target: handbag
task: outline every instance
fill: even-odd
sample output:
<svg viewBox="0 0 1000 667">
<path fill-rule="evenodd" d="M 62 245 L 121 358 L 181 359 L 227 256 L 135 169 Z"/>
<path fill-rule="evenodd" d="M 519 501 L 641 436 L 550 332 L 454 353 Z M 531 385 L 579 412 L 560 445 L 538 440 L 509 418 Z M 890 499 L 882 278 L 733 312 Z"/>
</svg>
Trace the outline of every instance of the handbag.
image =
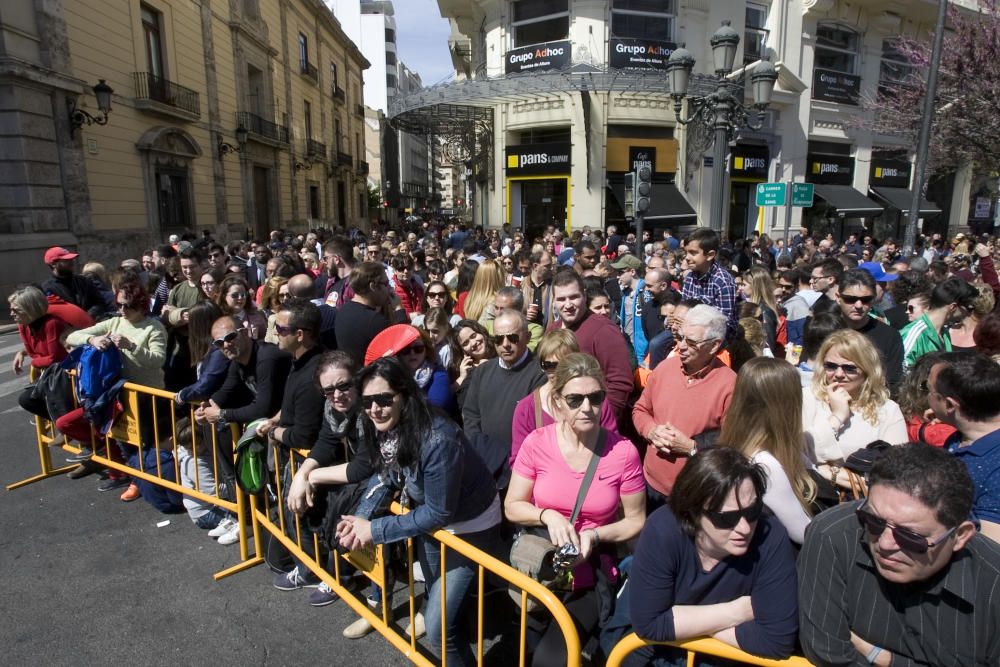
<svg viewBox="0 0 1000 667">
<path fill-rule="evenodd" d="M 509 562 L 513 568 L 537 581 L 548 588 L 552 588 L 561 573 L 555 564 L 555 556 L 558 549 L 547 536 L 539 535 L 523 529 L 517 536 L 511 548 Z M 569 519 L 570 523 L 574 524 L 578 516 L 594 476 L 605 445 L 606 433 L 602 427 L 595 451 L 589 463 L 580 487 L 572 513 Z M 520 606 L 522 598 L 520 589 L 512 584 L 509 588 L 509 594 L 516 604 Z M 530 613 L 536 610 L 540 604 L 528 597 L 526 611 Z"/>
</svg>

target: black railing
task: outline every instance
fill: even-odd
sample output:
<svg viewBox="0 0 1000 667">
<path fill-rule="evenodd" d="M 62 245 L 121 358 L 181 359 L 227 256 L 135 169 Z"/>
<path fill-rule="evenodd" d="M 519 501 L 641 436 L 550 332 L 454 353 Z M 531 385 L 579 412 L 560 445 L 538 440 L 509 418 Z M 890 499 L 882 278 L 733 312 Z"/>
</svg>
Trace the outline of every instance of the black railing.
<svg viewBox="0 0 1000 667">
<path fill-rule="evenodd" d="M 358 103 L 355 110 L 357 115 L 363 117 L 365 113 L 364 109 L 364 105 L 360 103 Z"/>
<path fill-rule="evenodd" d="M 349 167 L 353 166 L 353 159 L 350 154 L 339 151 L 337 153 L 337 164 Z"/>
<path fill-rule="evenodd" d="M 369 166 L 367 162 L 359 159 L 357 166 L 357 170 L 360 175 L 369 175 Z"/>
<path fill-rule="evenodd" d="M 195 114 L 200 115 L 200 105 L 199 94 L 195 91 L 148 72 L 134 72 L 133 76 L 137 100 L 150 100 L 185 111 Z"/>
<path fill-rule="evenodd" d="M 346 99 L 346 95 L 343 89 L 337 86 L 334 86 L 332 96 L 335 99 L 343 103 Z"/>
<path fill-rule="evenodd" d="M 325 144 L 308 138 L 307 143 L 307 155 L 318 157 L 325 159 L 327 150 Z"/>
<path fill-rule="evenodd" d="M 300 74 L 311 79 L 315 82 L 318 82 L 318 72 L 317 67 L 306 61 L 300 61 Z"/>
<path fill-rule="evenodd" d="M 237 127 L 241 126 L 247 129 L 250 134 L 269 139 L 277 142 L 288 143 L 288 131 L 287 127 L 279 125 L 271 121 L 265 119 L 255 114 L 247 112 L 237 112 Z"/>
</svg>

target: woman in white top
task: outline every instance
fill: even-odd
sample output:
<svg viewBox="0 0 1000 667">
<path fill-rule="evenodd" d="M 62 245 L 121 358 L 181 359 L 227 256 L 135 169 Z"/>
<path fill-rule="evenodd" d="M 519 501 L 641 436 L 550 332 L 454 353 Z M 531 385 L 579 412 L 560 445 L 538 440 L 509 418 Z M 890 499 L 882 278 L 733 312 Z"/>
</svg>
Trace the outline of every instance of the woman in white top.
<svg viewBox="0 0 1000 667">
<path fill-rule="evenodd" d="M 890 399 L 878 352 L 865 336 L 846 328 L 831 334 L 820 349 L 810 391 L 803 393 L 803 422 L 807 436 L 812 440 L 812 456 L 821 474 L 849 488 L 849 483 L 841 468 L 847 456 L 878 439 L 893 445 L 906 443 L 908 439 L 904 418 L 898 405 Z"/>
<path fill-rule="evenodd" d="M 807 470 L 812 466 L 805 454 L 802 424 L 802 390 L 795 367 L 785 361 L 766 357 L 755 357 L 745 363 L 739 373 L 730 406 L 726 413 L 720 436 L 720 443 L 738 450 L 765 469 L 769 480 L 762 500 L 785 528 L 791 540 L 801 546 L 805 530 L 812 517 L 809 504 L 816 498 L 817 487 Z"/>
</svg>

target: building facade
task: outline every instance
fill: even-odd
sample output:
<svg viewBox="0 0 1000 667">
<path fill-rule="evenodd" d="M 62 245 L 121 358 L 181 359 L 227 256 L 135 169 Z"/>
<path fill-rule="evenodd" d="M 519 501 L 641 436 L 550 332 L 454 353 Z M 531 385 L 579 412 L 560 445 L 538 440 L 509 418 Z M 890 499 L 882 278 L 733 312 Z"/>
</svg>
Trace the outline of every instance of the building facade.
<svg viewBox="0 0 1000 667">
<path fill-rule="evenodd" d="M 456 135 L 474 169 L 472 206 L 477 224 L 496 226 L 507 223 L 532 233 L 548 224 L 600 227 L 624 222 L 624 174 L 646 165 L 653 170 L 652 205 L 646 217 L 647 225 L 709 224 L 714 169 L 726 170 L 723 220 L 714 223 L 731 237 L 743 237 L 756 228 L 779 235 L 804 223 L 817 231 L 846 234 L 848 229 L 867 229 L 883 235 L 896 233 L 911 183 L 915 147 L 862 129 L 860 96 L 873 95 L 882 81 L 907 74 L 893 46 L 898 35 L 927 36 L 933 31 L 936 2 L 879 0 L 860 4 L 841 0 L 703 0 L 651 2 L 640 0 L 438 0 L 441 13 L 453 22 L 451 44 L 456 80 L 398 100 L 388 115 L 395 125 Z M 710 37 L 727 20 L 741 37 L 732 81 L 748 84 L 755 64 L 766 55 L 779 71 L 771 105 L 755 122 L 759 129 L 744 128 L 733 136 L 724 164 L 715 164 L 703 128 L 677 122 L 665 72 L 668 55 L 681 43 L 696 57 L 695 73 L 708 73 L 713 63 Z M 968 177 L 958 176 L 932 187 L 937 203 L 924 202 L 920 210 L 925 221 L 965 225 L 969 196 Z M 817 185 L 814 206 L 793 209 L 787 225 L 783 209 L 758 210 L 754 197 L 758 182 L 801 181 Z M 703 76 L 700 94 L 711 92 Z"/>
<path fill-rule="evenodd" d="M 269 230 L 358 225 L 366 219 L 364 122 L 361 108 L 362 72 L 369 64 L 320 0 L 250 0 L 190 3 L 179 0 L 81 0 L 70 3 L 7 0 L 0 9 L 0 89 L 5 121 L 0 188 L 7 194 L 0 205 L 0 259 L 16 269 L 2 278 L 4 292 L 16 283 L 45 275 L 40 254 L 50 244 L 77 248 L 85 257 L 114 265 L 175 233 L 209 231 L 219 240 L 265 237 Z M 92 87 L 100 80 L 112 89 L 110 114 L 99 112 Z"/>
</svg>

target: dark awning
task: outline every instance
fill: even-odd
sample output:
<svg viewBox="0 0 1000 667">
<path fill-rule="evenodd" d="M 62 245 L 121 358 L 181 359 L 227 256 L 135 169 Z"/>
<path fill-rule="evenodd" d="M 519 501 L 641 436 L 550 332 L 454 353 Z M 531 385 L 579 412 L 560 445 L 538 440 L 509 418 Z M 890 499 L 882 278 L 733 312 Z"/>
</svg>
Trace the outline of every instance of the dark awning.
<svg viewBox="0 0 1000 667">
<path fill-rule="evenodd" d="M 644 216 L 644 220 L 652 222 L 658 220 L 673 223 L 678 223 L 696 220 L 696 213 L 673 183 L 652 183 L 651 207 Z M 611 182 L 610 187 L 620 207 L 624 210 L 624 182 Z"/>
<path fill-rule="evenodd" d="M 859 217 L 869 217 L 877 215 L 884 211 L 884 207 L 867 197 L 859 191 L 848 185 L 838 185 L 816 184 L 815 189 L 815 195 L 821 198 L 842 217 L 852 218 Z"/>
<path fill-rule="evenodd" d="M 908 213 L 911 206 L 913 191 L 905 188 L 885 187 L 874 187 L 870 189 L 876 197 L 884 201 L 891 207 L 899 210 L 904 214 Z M 934 215 L 942 212 L 940 208 L 935 204 L 921 197 L 920 202 L 919 214 L 924 215 Z"/>
</svg>

